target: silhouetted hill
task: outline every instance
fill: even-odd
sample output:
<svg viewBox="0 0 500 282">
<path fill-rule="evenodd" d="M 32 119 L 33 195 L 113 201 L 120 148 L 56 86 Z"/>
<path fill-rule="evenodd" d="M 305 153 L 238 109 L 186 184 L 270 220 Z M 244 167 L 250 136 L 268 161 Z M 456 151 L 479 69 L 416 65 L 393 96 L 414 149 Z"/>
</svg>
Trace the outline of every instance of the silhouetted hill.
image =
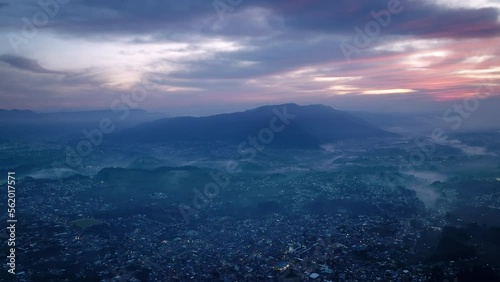
<svg viewBox="0 0 500 282">
<path fill-rule="evenodd" d="M 344 139 L 392 136 L 392 134 L 382 130 L 364 120 L 353 116 L 345 112 L 336 110 L 328 106 L 320 105 L 301 106 L 294 104 L 283 104 L 285 105 L 265 106 L 246 111 L 205 117 L 182 117 L 161 119 L 153 122 L 146 123 L 130 129 L 125 130 L 113 136 L 113 141 L 151 143 L 186 142 L 215 142 L 219 141 L 237 144 L 248 140 L 248 136 L 254 136 L 258 138 L 260 132 L 263 141 L 268 138 L 269 130 L 262 130 L 271 127 L 272 121 L 279 132 L 274 133 L 274 138 L 269 143 L 258 141 L 264 145 L 282 148 L 287 147 L 316 147 L 321 144 Z M 294 117 L 284 121 L 279 117 L 287 114 Z"/>
</svg>

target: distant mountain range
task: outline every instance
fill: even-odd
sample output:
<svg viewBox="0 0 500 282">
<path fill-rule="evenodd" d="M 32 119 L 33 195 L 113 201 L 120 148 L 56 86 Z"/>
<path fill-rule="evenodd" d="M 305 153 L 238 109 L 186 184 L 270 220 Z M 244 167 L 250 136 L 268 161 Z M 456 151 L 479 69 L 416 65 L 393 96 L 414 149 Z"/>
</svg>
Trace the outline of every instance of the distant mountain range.
<svg viewBox="0 0 500 282">
<path fill-rule="evenodd" d="M 133 128 L 126 129 L 112 136 L 114 142 L 128 142 L 145 144 L 177 142 L 223 142 L 237 144 L 244 142 L 249 142 L 249 138 L 255 138 L 267 146 L 283 148 L 296 147 L 317 147 L 321 144 L 347 139 L 394 136 L 392 133 L 386 132 L 364 120 L 342 111 L 336 110 L 330 107 L 322 105 L 316 105 L 300 106 L 296 104 L 281 104 L 283 105 L 264 106 L 247 111 L 203 117 L 186 117 L 166 118 L 151 122 L 141 124 Z M 273 128 L 272 137 L 269 135 Z M 282 117 L 288 115 L 288 119 Z"/>
<path fill-rule="evenodd" d="M 3 134 L 0 137 L 0 142 L 17 141 L 52 140 L 56 140 L 60 138 L 75 137 L 80 137 L 83 129 L 90 130 L 95 128 L 99 128 L 99 122 L 104 118 L 110 118 L 117 130 L 166 117 L 160 113 L 151 113 L 141 110 L 133 110 L 131 109 L 128 116 L 121 121 L 120 117 L 124 112 L 117 113 L 110 110 L 85 111 L 69 112 L 38 113 L 28 110 L 0 110 L 0 129 Z"/>
<path fill-rule="evenodd" d="M 83 138 L 82 129 L 90 130 L 99 128 L 99 121 L 104 118 L 111 119 L 117 130 L 104 139 L 112 144 L 148 144 L 189 142 L 204 143 L 222 142 L 237 145 L 243 142 L 249 142 L 249 137 L 266 146 L 285 148 L 317 147 L 321 144 L 348 139 L 391 136 L 392 134 L 383 130 L 359 117 L 322 105 L 314 105 L 300 106 L 296 104 L 284 104 L 264 106 L 245 111 L 204 117 L 183 117 L 165 118 L 165 114 L 151 113 L 141 110 L 130 110 L 129 116 L 123 120 L 119 119 L 120 113 L 109 111 L 66 112 L 48 113 L 38 113 L 26 110 L 0 110 L 0 130 L 5 133 L 1 138 L 0 142 L 13 141 L 60 141 Z"/>
</svg>

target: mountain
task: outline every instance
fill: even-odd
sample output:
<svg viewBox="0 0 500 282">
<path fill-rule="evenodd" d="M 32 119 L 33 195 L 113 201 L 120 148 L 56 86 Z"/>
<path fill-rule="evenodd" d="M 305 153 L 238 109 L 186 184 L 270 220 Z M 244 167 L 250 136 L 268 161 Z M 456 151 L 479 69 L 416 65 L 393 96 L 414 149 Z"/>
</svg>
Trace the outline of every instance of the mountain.
<svg viewBox="0 0 500 282">
<path fill-rule="evenodd" d="M 141 110 L 130 110 L 127 118 L 119 119 L 123 112 L 117 113 L 110 110 L 87 111 L 67 112 L 39 113 L 27 110 L 0 110 L 0 130 L 5 133 L 0 139 L 0 142 L 17 141 L 54 140 L 65 137 L 77 137 L 82 135 L 82 129 L 91 130 L 99 127 L 99 122 L 103 119 L 107 118 L 111 120 L 118 130 L 124 128 L 136 126 L 141 123 L 153 121 L 165 117 L 165 115 L 158 113 L 151 113 Z"/>
<path fill-rule="evenodd" d="M 10 110 L 6 110 L 0 109 L 0 121 L 7 120 L 9 119 L 13 121 L 19 121 L 31 119 L 35 119 L 37 115 L 35 112 L 28 110 L 16 110 L 18 109 Z"/>
<path fill-rule="evenodd" d="M 345 139 L 394 136 L 392 134 L 384 131 L 364 120 L 324 105 L 316 105 L 300 106 L 296 104 L 282 104 L 284 105 L 265 106 L 242 112 L 215 115 L 206 117 L 187 117 L 167 118 L 139 125 L 133 128 L 127 129 L 117 133 L 112 136 L 113 141 L 147 144 L 177 142 L 203 142 L 208 143 L 220 141 L 237 145 L 244 141 L 249 142 L 249 137 L 253 136 L 266 146 L 285 148 L 317 147 L 322 144 Z M 275 129 L 281 132 L 273 132 L 272 141 L 269 135 L 272 122 Z M 289 115 L 288 119 L 282 117 Z"/>
</svg>

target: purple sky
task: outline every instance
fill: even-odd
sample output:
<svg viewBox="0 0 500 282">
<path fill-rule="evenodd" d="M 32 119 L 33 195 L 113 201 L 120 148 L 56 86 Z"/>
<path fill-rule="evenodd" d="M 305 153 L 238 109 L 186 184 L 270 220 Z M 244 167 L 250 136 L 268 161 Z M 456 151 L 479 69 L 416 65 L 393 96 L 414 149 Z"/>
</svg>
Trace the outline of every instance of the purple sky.
<svg viewBox="0 0 500 282">
<path fill-rule="evenodd" d="M 138 104 L 139 108 L 178 114 L 199 115 L 239 110 L 260 105 L 293 102 L 302 104 L 321 103 L 340 109 L 370 111 L 433 111 L 476 95 L 479 87 L 489 87 L 492 102 L 496 103 L 500 78 L 500 0 L 463 1 L 449 0 L 426 1 L 408 0 L 369 1 L 261 0 L 180 1 L 160 0 L 133 1 L 127 0 L 42 0 L 49 5 L 43 8 L 38 1 L 19 0 L 13 1 L 0 0 L 0 109 L 29 109 L 37 111 L 98 109 L 109 108 L 113 100 L 119 99 L 140 84 L 142 78 L 154 75 L 159 85 L 148 92 L 146 98 Z"/>
</svg>

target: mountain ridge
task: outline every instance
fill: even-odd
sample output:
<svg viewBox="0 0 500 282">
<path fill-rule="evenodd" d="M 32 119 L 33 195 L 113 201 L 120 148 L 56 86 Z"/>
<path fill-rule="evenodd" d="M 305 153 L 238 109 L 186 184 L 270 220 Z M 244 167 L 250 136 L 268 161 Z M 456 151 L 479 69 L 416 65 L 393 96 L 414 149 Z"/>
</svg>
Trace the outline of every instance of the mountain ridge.
<svg viewBox="0 0 500 282">
<path fill-rule="evenodd" d="M 322 144 L 347 139 L 355 138 L 386 137 L 394 135 L 379 128 L 364 120 L 342 111 L 336 110 L 331 107 L 319 104 L 301 106 L 294 103 L 267 105 L 239 112 L 219 114 L 203 117 L 192 117 L 186 116 L 171 118 L 165 118 L 138 125 L 132 128 L 126 129 L 114 135 L 114 141 L 126 140 L 127 142 L 156 143 L 183 142 L 224 142 L 238 144 L 254 137 L 267 142 L 263 136 L 270 133 L 268 129 L 274 126 L 276 130 L 269 138 L 273 139 L 268 145 L 275 147 L 317 147 Z M 288 121 L 283 119 L 283 115 L 291 117 Z"/>
</svg>

